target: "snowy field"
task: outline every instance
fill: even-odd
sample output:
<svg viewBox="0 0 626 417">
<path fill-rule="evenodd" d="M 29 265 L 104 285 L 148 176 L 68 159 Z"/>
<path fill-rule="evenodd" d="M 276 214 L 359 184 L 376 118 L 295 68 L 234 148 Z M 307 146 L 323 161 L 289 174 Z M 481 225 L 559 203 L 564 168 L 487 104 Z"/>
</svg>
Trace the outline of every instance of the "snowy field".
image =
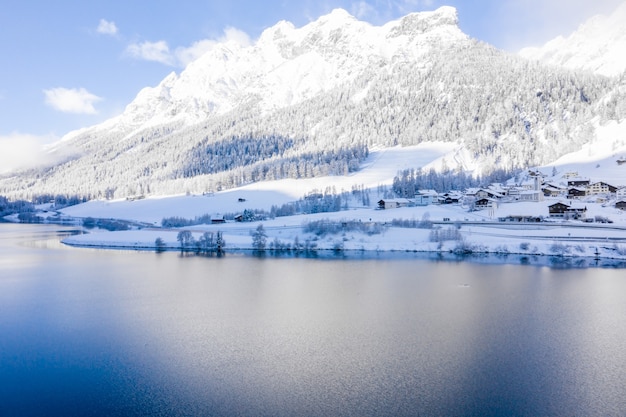
<svg viewBox="0 0 626 417">
<path fill-rule="evenodd" d="M 351 175 L 294 180 L 296 179 L 261 182 L 209 195 L 199 195 L 150 198 L 132 201 L 122 200 L 95 200 L 62 210 L 64 214 L 75 217 L 116 218 L 160 225 L 162 218 L 176 216 L 186 218 L 192 218 L 206 214 L 240 213 L 247 209 L 259 209 L 269 211 L 273 205 L 278 206 L 295 201 L 315 190 L 322 192 L 328 187 L 334 187 L 336 192 L 349 191 L 355 186 L 362 186 L 375 190 L 378 185 L 390 185 L 398 171 L 406 169 L 425 166 L 453 150 L 456 145 L 448 143 L 425 143 L 417 146 L 373 149 L 359 171 Z M 372 201 L 373 208 L 377 202 Z"/>
<path fill-rule="evenodd" d="M 161 238 L 169 249 L 177 250 L 180 246 L 177 237 L 179 230 L 190 230 L 197 241 L 204 232 L 222 232 L 226 241 L 226 250 L 253 250 L 252 234 L 261 223 L 267 235 L 267 249 L 276 241 L 282 246 L 293 246 L 297 239 L 301 244 L 308 240 L 314 243 L 319 250 L 332 250 L 338 248 L 343 250 L 443 252 L 468 250 L 475 252 L 561 255 L 566 256 L 592 256 L 622 258 L 626 256 L 626 227 L 622 225 L 585 225 L 579 222 L 518 225 L 479 220 L 471 221 L 481 214 L 468 215 L 457 207 L 446 209 L 442 207 L 410 208 L 383 211 L 364 209 L 309 215 L 283 217 L 262 222 L 240 223 L 229 223 L 218 225 L 201 225 L 178 229 L 148 229 L 112 232 L 96 232 L 67 238 L 65 242 L 72 245 L 130 249 L 155 249 L 155 239 Z M 382 225 L 380 233 L 370 233 L 350 230 L 333 234 L 318 234 L 304 231 L 304 225 L 309 221 L 326 220 L 339 224 L 354 220 L 369 224 L 371 218 L 372 224 Z M 410 228 L 394 227 L 390 225 L 392 219 L 419 219 L 427 212 L 433 221 L 432 228 Z M 454 238 L 439 240 L 432 235 L 439 231 L 454 234 Z M 450 222 L 436 221 L 444 213 L 452 218 Z"/>
<path fill-rule="evenodd" d="M 167 250 L 179 250 L 178 233 L 182 230 L 190 230 L 195 240 L 199 240 L 204 232 L 222 232 L 226 243 L 225 251 L 253 250 L 252 234 L 261 223 L 266 233 L 266 248 L 293 248 L 296 244 L 314 246 L 316 250 L 487 253 L 626 259 L 626 215 L 611 206 L 585 202 L 588 217 L 602 216 L 612 219 L 613 224 L 549 221 L 538 224 L 515 224 L 499 222 L 497 218 L 513 215 L 531 215 L 548 217 L 548 206 L 560 200 L 548 199 L 541 202 L 505 203 L 491 209 L 470 212 L 464 205 L 434 205 L 383 210 L 377 209 L 377 202 L 382 196 L 376 194 L 379 185 L 389 185 L 399 170 L 429 165 L 455 149 L 449 144 L 431 144 L 412 147 L 373 150 L 359 172 L 349 176 L 263 182 L 209 195 L 187 195 L 126 201 L 93 201 L 64 209 L 62 214 L 80 218 L 88 217 L 122 219 L 155 225 L 143 229 L 117 232 L 95 231 L 65 239 L 65 243 L 78 246 L 126 249 L 154 250 L 157 237 L 163 241 Z M 322 191 L 328 187 L 334 187 L 336 192 L 349 191 L 354 186 L 363 186 L 370 189 L 370 205 L 364 208 L 359 201 L 353 201 L 345 211 L 290 216 L 255 222 L 232 222 L 168 229 L 160 227 L 162 218 L 175 216 L 189 218 L 205 215 L 215 216 L 226 213 L 241 213 L 245 209 L 260 209 L 268 211 L 273 205 L 278 206 L 295 201 L 314 190 Z M 321 231 L 306 231 L 306 225 L 321 220 L 344 226 L 335 233 L 325 233 Z M 576 160 L 576 155 L 570 155 L 569 160 L 563 159 L 559 162 L 569 169 L 576 166 L 591 172 L 598 163 L 585 165 Z M 393 226 L 400 220 L 417 222 L 429 220 L 418 229 Z M 357 223 L 362 226 L 359 230 L 349 226 Z"/>
</svg>

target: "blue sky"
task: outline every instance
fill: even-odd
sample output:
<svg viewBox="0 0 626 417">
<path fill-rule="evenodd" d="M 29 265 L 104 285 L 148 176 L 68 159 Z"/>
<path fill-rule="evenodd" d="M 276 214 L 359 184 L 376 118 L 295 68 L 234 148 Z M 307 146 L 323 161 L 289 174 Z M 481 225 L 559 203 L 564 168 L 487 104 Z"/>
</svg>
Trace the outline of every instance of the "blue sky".
<svg viewBox="0 0 626 417">
<path fill-rule="evenodd" d="M 433 10 L 444 4 L 458 8 L 461 29 L 470 36 L 510 51 L 516 51 L 524 46 L 540 45 L 560 34 L 568 35 L 590 16 L 610 13 L 624 0 L 347 0 L 267 0 L 262 2 L 246 0 L 211 1 L 203 0 L 152 1 L 84 0 L 22 0 L 3 3 L 0 13 L 0 115 L 0 165 L 11 152 L 16 160 L 39 144 L 57 140 L 69 131 L 101 122 L 120 113 L 143 87 L 156 85 L 171 71 L 181 72 L 185 63 L 210 43 L 228 37 L 257 38 L 263 30 L 281 20 L 288 20 L 300 27 L 339 6 L 359 18 L 377 25 L 411 12 Z"/>
</svg>

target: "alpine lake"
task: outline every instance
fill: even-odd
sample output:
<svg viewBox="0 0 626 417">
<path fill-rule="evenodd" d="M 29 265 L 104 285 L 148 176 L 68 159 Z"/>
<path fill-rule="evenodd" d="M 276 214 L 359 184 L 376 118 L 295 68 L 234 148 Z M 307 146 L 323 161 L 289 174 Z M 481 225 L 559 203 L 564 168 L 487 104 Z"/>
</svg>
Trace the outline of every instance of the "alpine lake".
<svg viewBox="0 0 626 417">
<path fill-rule="evenodd" d="M 303 416 L 524 416 L 623 415 L 626 409 L 626 270 L 609 265 L 579 267 L 527 259 L 514 262 L 478 262 L 380 254 L 369 256 L 276 257 L 226 253 L 223 257 L 188 256 L 175 252 L 160 253 L 69 248 L 60 242 L 63 237 L 78 231 L 69 226 L 0 224 L 0 416 Z"/>
</svg>

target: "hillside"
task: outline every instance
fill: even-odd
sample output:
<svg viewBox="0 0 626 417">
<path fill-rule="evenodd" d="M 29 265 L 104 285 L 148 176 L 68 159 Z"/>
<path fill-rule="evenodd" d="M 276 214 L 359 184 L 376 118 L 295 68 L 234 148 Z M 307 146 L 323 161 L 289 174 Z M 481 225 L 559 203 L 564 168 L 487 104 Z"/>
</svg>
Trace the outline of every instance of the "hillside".
<svg viewBox="0 0 626 417">
<path fill-rule="evenodd" d="M 547 64 L 572 69 L 590 71 L 597 74 L 608 76 L 618 76 L 626 70 L 626 24 L 626 3 L 624 3 L 608 16 L 599 15 L 593 17 L 583 24 L 573 33 L 566 37 L 560 36 L 540 47 L 526 48 L 520 51 L 520 55 L 527 58 L 541 61 Z"/>
<path fill-rule="evenodd" d="M 626 117 L 626 81 L 583 72 L 553 68 L 509 54 L 469 38 L 459 30 L 456 9 L 444 7 L 432 12 L 416 13 L 378 27 L 359 21 L 340 9 L 299 29 L 284 21 L 265 31 L 253 46 L 245 47 L 229 43 L 222 44 L 190 64 L 181 74 L 172 73 L 156 87 L 143 89 L 121 115 L 100 125 L 70 133 L 49 150 L 60 158 L 57 164 L 0 178 L 0 195 L 24 197 L 45 193 L 61 193 L 108 199 L 137 195 L 163 195 L 215 191 L 263 181 L 354 175 L 372 150 L 437 142 L 449 144 L 449 151 L 433 167 L 440 170 L 459 169 L 475 174 L 547 164 L 594 141 L 597 127 Z"/>
<path fill-rule="evenodd" d="M 626 255 L 624 233 L 626 222 L 624 212 L 609 204 L 597 203 L 593 197 L 573 204 L 585 205 L 587 219 L 610 218 L 613 224 L 589 223 L 548 218 L 549 206 L 566 199 L 550 198 L 536 202 L 504 201 L 489 209 L 469 210 L 468 204 L 435 204 L 378 210 L 378 199 L 388 198 L 388 188 L 375 185 L 387 183 L 393 173 L 417 164 L 429 166 L 451 150 L 447 144 L 423 144 L 412 147 L 398 147 L 374 150 L 355 175 L 340 177 L 322 177 L 309 179 L 268 181 L 206 195 L 184 195 L 134 200 L 95 200 L 61 210 L 65 216 L 126 219 L 154 225 L 140 230 L 109 232 L 98 230 L 64 239 L 69 245 L 103 248 L 151 250 L 180 250 L 179 232 L 188 230 L 198 242 L 204 234 L 224 233 L 227 254 L 255 249 L 252 234 L 262 224 L 266 235 L 266 255 L 287 256 L 334 256 L 349 257 L 392 256 L 390 252 L 402 253 L 406 256 L 423 256 L 414 253 L 436 253 L 439 259 L 468 259 L 455 257 L 465 252 L 498 254 L 495 258 L 479 258 L 486 262 L 504 262 L 542 264 L 553 266 L 622 266 Z M 324 189 L 342 193 L 342 210 L 334 212 L 313 212 L 240 222 L 229 220 L 225 223 L 213 224 L 207 220 L 201 224 L 176 228 L 161 223 L 162 219 L 174 216 L 191 219 L 203 216 L 207 219 L 254 210 L 270 211 L 273 206 L 291 205 L 304 194 L 319 193 Z M 626 168 L 617 164 L 611 150 L 615 143 L 613 133 L 624 126 L 614 125 L 601 130 L 593 155 L 596 159 L 587 164 L 580 163 L 589 156 L 589 149 L 583 154 L 571 154 L 554 165 L 555 175 L 548 179 L 552 184 L 568 180 L 563 176 L 573 168 L 582 176 L 601 182 L 603 174 L 626 183 Z M 536 216 L 546 219 L 539 223 L 510 223 L 496 220 L 507 216 Z M 364 190 L 368 197 L 366 204 L 355 190 Z M 162 247 L 155 247 L 157 239 L 161 239 Z M 551 167 L 542 167 L 548 173 Z M 426 219 L 425 226 L 418 224 Z"/>
</svg>

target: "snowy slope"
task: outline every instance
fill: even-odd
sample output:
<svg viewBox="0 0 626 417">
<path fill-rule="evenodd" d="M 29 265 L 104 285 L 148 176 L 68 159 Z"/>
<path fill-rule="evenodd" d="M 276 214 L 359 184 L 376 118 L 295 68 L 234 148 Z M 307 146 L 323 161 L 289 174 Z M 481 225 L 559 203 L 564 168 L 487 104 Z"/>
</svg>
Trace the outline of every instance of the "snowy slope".
<svg viewBox="0 0 626 417">
<path fill-rule="evenodd" d="M 21 198 L 39 194 L 68 194 L 110 199 L 137 195 L 156 196 L 213 191 L 254 183 L 255 188 L 268 188 L 274 179 L 319 177 L 349 173 L 348 178 L 335 178 L 338 189 L 353 181 L 354 171 L 368 150 L 392 149 L 445 142 L 446 152 L 416 160 L 403 168 L 459 169 L 480 175 L 501 168 L 513 169 L 546 164 L 589 143 L 597 126 L 626 117 L 626 88 L 616 79 L 549 68 L 470 39 L 459 29 L 456 9 L 443 7 L 431 12 L 414 13 L 378 27 L 362 22 L 339 9 L 299 29 L 284 21 L 266 30 L 254 44 L 246 47 L 233 42 L 220 43 L 181 72 L 168 75 L 158 86 L 143 89 L 121 115 L 96 126 L 72 132 L 49 150 L 66 157 L 55 165 L 0 178 L 0 194 Z M 387 182 L 398 172 L 396 168 L 384 177 Z M 262 153 L 255 143 L 270 151 Z M 372 184 L 365 177 L 359 184 Z M 602 123 L 591 124 L 599 116 Z M 311 178 L 306 184 L 321 182 Z"/>
<path fill-rule="evenodd" d="M 620 165 L 616 162 L 621 159 L 626 159 L 626 119 L 620 123 L 612 122 L 597 126 L 595 138 L 585 145 L 579 151 L 568 153 L 542 169 L 544 173 L 550 175 L 553 167 L 560 173 L 554 180 L 558 180 L 562 174 L 569 172 L 577 172 L 580 177 L 587 178 L 594 182 L 606 182 L 617 187 L 626 186 L 626 165 Z"/>
<path fill-rule="evenodd" d="M 64 214 L 76 217 L 113 218 L 145 222 L 160 225 L 162 218 L 176 216 L 186 218 L 192 218 L 206 214 L 240 213 L 245 209 L 260 209 L 268 211 L 274 205 L 278 206 L 295 201 L 315 190 L 322 192 L 328 187 L 334 187 L 337 192 L 350 191 L 354 185 L 374 189 L 380 185 L 390 186 L 394 177 L 400 170 L 424 166 L 453 150 L 453 145 L 444 143 L 425 143 L 414 147 L 404 147 L 384 148 L 372 151 L 359 172 L 349 176 L 338 176 L 296 180 L 290 179 L 257 183 L 208 195 L 185 195 L 149 198 L 133 201 L 129 201 L 125 199 L 112 201 L 96 200 L 64 209 Z M 246 201 L 239 202 L 240 197 Z"/>
<path fill-rule="evenodd" d="M 450 43 L 467 41 L 468 37 L 459 30 L 456 9 L 449 7 L 443 7 L 435 11 L 411 14 L 379 27 L 358 20 L 342 9 L 338 9 L 301 28 L 295 28 L 291 23 L 283 21 L 264 31 L 256 43 L 245 48 L 233 41 L 221 43 L 192 63 L 178 75 L 172 73 L 156 87 L 143 89 L 117 122 L 130 125 L 147 124 L 161 124 L 180 119 L 190 122 L 196 122 L 211 115 L 224 114 L 247 102 L 258 103 L 261 111 L 265 112 L 299 103 L 320 93 L 351 82 L 373 64 L 383 68 L 404 60 L 415 60 L 432 49 Z"/>
<path fill-rule="evenodd" d="M 541 61 L 551 65 L 562 66 L 571 69 L 581 69 L 608 76 L 618 75 L 626 70 L 626 3 L 624 3 L 609 16 L 600 15 L 593 17 L 583 24 L 573 33 L 567 37 L 559 36 L 541 47 L 535 48 L 526 48 L 519 52 L 524 57 Z"/>
<path fill-rule="evenodd" d="M 372 195 L 369 207 L 353 202 L 346 211 L 288 216 L 263 221 L 268 243 L 290 245 L 295 242 L 313 242 L 320 251 L 333 251 L 338 247 L 355 254 L 390 252 L 436 252 L 442 257 L 451 256 L 450 251 L 467 250 L 505 255 L 518 254 L 524 259 L 513 258 L 508 261 L 533 263 L 550 262 L 550 257 L 540 261 L 537 255 L 556 255 L 557 265 L 598 266 L 594 259 L 605 258 L 626 259 L 626 214 L 610 205 L 586 202 L 589 217 L 600 216 L 612 219 L 615 225 L 585 224 L 581 222 L 552 222 L 518 225 L 494 221 L 499 217 L 514 215 L 548 216 L 548 206 L 560 200 L 551 198 L 540 202 L 502 203 L 491 209 L 471 212 L 463 205 L 434 205 L 384 210 L 375 210 L 377 198 L 385 198 L 376 191 L 378 185 L 389 185 L 397 170 L 418 166 L 428 166 L 446 156 L 454 155 L 458 149 L 446 143 L 425 143 L 418 146 L 375 149 L 356 174 L 349 176 L 263 182 L 208 195 L 193 195 L 113 201 L 97 200 L 64 209 L 63 213 L 70 216 L 126 219 L 159 225 L 164 217 L 176 216 L 190 218 L 207 214 L 240 213 L 245 209 L 268 209 L 273 205 L 280 205 L 295 201 L 311 191 L 334 187 L 338 191 L 349 190 L 353 185 L 369 187 Z M 626 148 L 620 136 L 625 124 L 612 123 L 600 127 L 595 149 L 569 154 L 554 165 L 561 174 L 566 170 L 578 169 L 581 175 L 596 174 L 595 180 L 605 180 L 604 176 L 626 180 L 626 175 L 613 159 Z M 162 239 L 169 250 L 180 248 L 177 236 L 180 229 L 148 228 L 140 230 L 113 232 L 94 231 L 88 234 L 74 236 L 64 240 L 68 244 L 87 247 L 154 250 L 156 238 Z M 228 222 L 220 225 L 201 225 L 183 228 L 192 232 L 196 240 L 205 232 L 223 231 L 227 252 L 253 249 L 251 234 L 261 222 L 245 223 Z M 368 233 L 357 230 L 319 236 L 304 229 L 305 223 L 319 220 L 383 225 L 379 232 Z M 419 220 L 426 217 L 435 223 L 435 230 L 458 230 L 458 238 L 440 241 L 432 239 L 432 229 L 388 227 L 394 219 Z M 603 169 L 593 168 L 600 162 Z M 585 257 L 588 261 L 574 260 Z"/>
</svg>

